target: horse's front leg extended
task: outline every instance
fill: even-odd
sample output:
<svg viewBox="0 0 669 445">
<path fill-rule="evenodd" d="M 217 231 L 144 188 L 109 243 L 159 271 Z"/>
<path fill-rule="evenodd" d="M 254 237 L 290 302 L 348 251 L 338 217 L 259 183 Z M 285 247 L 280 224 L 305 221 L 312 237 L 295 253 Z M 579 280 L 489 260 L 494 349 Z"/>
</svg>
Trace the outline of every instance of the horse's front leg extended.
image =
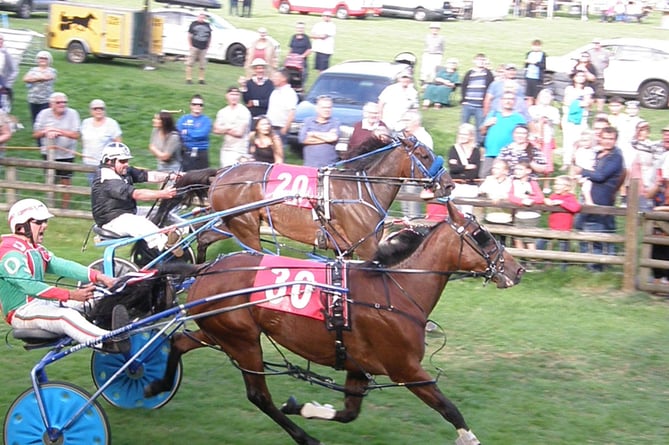
<svg viewBox="0 0 669 445">
<path fill-rule="evenodd" d="M 350 422 L 356 419 L 359 415 L 364 395 L 369 382 L 368 378 L 362 373 L 349 371 L 347 375 L 346 383 L 345 387 L 346 393 L 344 401 L 345 406 L 343 410 L 335 410 L 331 405 L 321 405 L 315 402 L 310 402 L 303 404 L 299 404 L 296 399 L 292 397 L 285 403 L 281 409 L 285 414 L 299 414 L 306 418 L 313 418 L 325 420 L 331 420 L 344 423 Z"/>
<path fill-rule="evenodd" d="M 206 341 L 206 337 L 200 330 L 186 335 L 179 333 L 174 335 L 171 340 L 171 348 L 168 356 L 166 370 L 162 379 L 153 381 L 144 387 L 144 396 L 148 398 L 159 394 L 162 392 L 171 390 L 180 358 L 185 353 L 203 346 Z"/>
<path fill-rule="evenodd" d="M 420 385 L 408 386 L 409 390 L 413 393 L 429 406 L 441 414 L 443 418 L 452 424 L 456 429 L 458 433 L 458 437 L 456 440 L 456 445 L 480 445 L 479 441 L 476 437 L 470 430 L 465 421 L 463 416 L 453 402 L 446 398 L 435 383 Z M 412 382 L 426 382 L 432 380 L 430 376 L 421 368 L 417 375 L 397 377 L 398 376 L 390 376 L 395 381 Z"/>
</svg>

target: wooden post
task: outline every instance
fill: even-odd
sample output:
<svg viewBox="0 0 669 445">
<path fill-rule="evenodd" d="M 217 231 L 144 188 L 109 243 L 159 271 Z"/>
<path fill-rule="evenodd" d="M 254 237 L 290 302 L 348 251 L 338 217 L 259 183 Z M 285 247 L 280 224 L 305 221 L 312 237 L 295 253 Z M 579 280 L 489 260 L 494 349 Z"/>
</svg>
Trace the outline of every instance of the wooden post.
<svg viewBox="0 0 669 445">
<path fill-rule="evenodd" d="M 639 218 L 638 214 L 639 210 L 639 179 L 635 178 L 630 180 L 627 196 L 627 208 L 625 220 L 625 241 L 624 246 L 625 252 L 624 257 L 622 290 L 625 292 L 633 292 L 636 288 L 636 282 L 639 244 Z"/>
<path fill-rule="evenodd" d="M 17 179 L 17 168 L 14 166 L 6 166 L 5 169 L 6 173 L 5 174 L 5 181 L 10 182 L 15 182 Z M 16 202 L 16 190 L 11 188 L 5 189 L 6 204 L 11 205 Z"/>
</svg>

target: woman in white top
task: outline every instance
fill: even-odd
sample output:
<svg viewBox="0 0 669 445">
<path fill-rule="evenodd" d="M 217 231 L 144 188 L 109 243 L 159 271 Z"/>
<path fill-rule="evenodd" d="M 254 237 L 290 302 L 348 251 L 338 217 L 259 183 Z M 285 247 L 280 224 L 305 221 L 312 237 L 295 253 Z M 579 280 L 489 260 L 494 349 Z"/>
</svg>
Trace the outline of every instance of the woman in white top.
<svg viewBox="0 0 669 445">
<path fill-rule="evenodd" d="M 100 164 L 103 148 L 111 142 L 122 142 L 122 131 L 117 121 L 107 116 L 106 115 L 106 105 L 104 101 L 100 99 L 95 99 L 90 102 L 89 109 L 92 117 L 84 119 L 81 125 L 82 155 L 84 164 L 96 167 Z M 89 173 L 89 184 L 92 184 L 94 173 Z"/>
</svg>

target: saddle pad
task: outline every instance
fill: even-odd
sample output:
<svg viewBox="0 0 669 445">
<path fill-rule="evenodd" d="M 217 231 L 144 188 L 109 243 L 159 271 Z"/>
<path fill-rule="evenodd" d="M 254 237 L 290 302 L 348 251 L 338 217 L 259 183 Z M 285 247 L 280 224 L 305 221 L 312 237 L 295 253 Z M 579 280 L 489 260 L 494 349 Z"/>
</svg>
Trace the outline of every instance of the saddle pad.
<svg viewBox="0 0 669 445">
<path fill-rule="evenodd" d="M 324 293 L 319 287 L 306 284 L 295 284 L 279 287 L 260 292 L 254 292 L 251 296 L 251 302 L 261 302 L 257 304 L 264 308 L 285 312 L 320 320 L 324 320 Z M 293 281 L 301 281 L 319 284 L 328 284 L 330 280 L 329 265 L 312 261 L 295 259 L 284 257 L 267 255 L 263 257 L 254 282 L 254 287 L 270 285 L 278 285 Z"/>
<path fill-rule="evenodd" d="M 289 164 L 274 164 L 270 170 L 265 191 L 265 198 L 278 198 L 289 195 L 298 195 L 305 198 L 295 199 L 283 202 L 286 205 L 312 209 L 312 205 L 309 198 L 314 198 L 318 197 L 318 170 L 315 168 L 291 165 Z"/>
</svg>

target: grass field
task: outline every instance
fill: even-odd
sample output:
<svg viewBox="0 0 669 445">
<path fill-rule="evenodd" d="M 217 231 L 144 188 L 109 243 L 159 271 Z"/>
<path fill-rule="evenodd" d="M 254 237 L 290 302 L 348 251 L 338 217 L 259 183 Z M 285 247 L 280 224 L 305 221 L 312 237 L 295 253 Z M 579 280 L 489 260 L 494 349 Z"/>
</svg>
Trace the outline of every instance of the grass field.
<svg viewBox="0 0 669 445">
<path fill-rule="evenodd" d="M 557 269 L 526 275 L 519 286 L 502 292 L 474 280 L 451 282 L 431 317 L 443 327 L 447 336 L 446 348 L 430 358 L 443 339 L 430 335 L 424 365 L 434 376 L 441 369 L 440 387 L 460 408 L 473 430 L 485 444 L 663 444 L 669 436 L 669 393 L 666 382 L 669 371 L 669 306 L 666 299 L 639 293 L 628 295 L 620 293 L 620 277 L 614 274 L 591 275 L 576 266 L 563 273 Z M 115 445 L 154 444 L 239 445 L 292 443 L 286 435 L 246 400 L 239 372 L 220 353 L 204 349 L 184 358 L 184 378 L 180 391 L 171 402 L 159 411 L 120 410 L 102 402 L 111 423 Z M 70 95 L 70 104 L 86 116 L 88 101 L 99 96 L 107 102 L 109 115 L 119 120 L 139 166 L 154 166 L 147 148 L 151 115 L 160 108 L 186 108 L 189 96 L 202 88 L 183 84 L 183 63 L 167 62 L 154 71 L 143 71 L 139 61 L 91 61 L 81 65 L 67 64 L 63 53 L 55 52 L 55 64 L 59 72 L 58 89 Z M 464 73 L 473 55 L 482 50 L 496 63 L 511 62 L 520 64 L 532 38 L 541 38 L 548 54 L 561 54 L 596 37 L 635 36 L 666 38 L 669 31 L 658 29 L 660 16 L 656 12 L 646 24 L 600 24 L 563 16 L 554 20 L 516 19 L 493 23 L 445 22 L 441 31 L 447 38 L 447 55 L 460 58 Z M 365 401 L 360 419 L 348 425 L 298 420 L 311 434 L 330 445 L 403 445 L 411 443 L 452 443 L 456 435 L 450 426 L 403 388 L 371 392 Z M 427 25 L 409 20 L 376 19 L 339 21 L 335 62 L 351 59 L 389 59 L 403 50 L 420 54 Z M 13 400 L 29 386 L 29 371 L 45 351 L 26 352 L 11 338 L 0 354 L 3 390 L 0 394 L 0 421 Z M 79 251 L 90 222 L 56 218 L 50 225 L 46 244 L 58 254 L 87 263 L 101 256 L 101 252 L 90 246 L 86 252 Z M 320 18 L 314 16 L 278 15 L 267 0 L 256 0 L 253 19 L 230 18 L 238 26 L 253 29 L 263 25 L 285 47 L 296 21 L 305 19 L 308 28 Z M 341 407 L 341 395 L 285 377 L 273 377 L 268 381 L 278 405 L 294 393 L 301 401 L 315 400 Z M 242 69 L 223 64 L 210 64 L 205 96 L 210 116 L 224 105 L 224 90 L 239 77 Z M 426 128 L 435 136 L 437 150 L 444 154 L 454 139 L 460 109 L 450 108 L 425 113 Z M 87 350 L 50 366 L 50 379 L 72 382 L 92 391 Z M 651 122 L 653 138 L 659 138 L 659 129 L 669 123 L 668 111 L 642 110 L 641 115 Z M 10 18 L 12 27 L 44 30 L 46 19 L 40 16 L 26 21 Z M 15 112 L 28 123 L 23 86 L 17 82 Z M 33 146 L 28 129 L 16 134 L 10 146 Z M 142 0 L 117 0 L 113 4 L 139 8 Z M 343 374 L 327 369 L 317 370 L 342 382 Z M 36 153 L 9 149 L 8 155 L 34 157 Z M 268 359 L 278 361 L 278 354 L 268 349 Z M 3 324 L 0 336 L 7 336 L 9 329 Z"/>
</svg>

